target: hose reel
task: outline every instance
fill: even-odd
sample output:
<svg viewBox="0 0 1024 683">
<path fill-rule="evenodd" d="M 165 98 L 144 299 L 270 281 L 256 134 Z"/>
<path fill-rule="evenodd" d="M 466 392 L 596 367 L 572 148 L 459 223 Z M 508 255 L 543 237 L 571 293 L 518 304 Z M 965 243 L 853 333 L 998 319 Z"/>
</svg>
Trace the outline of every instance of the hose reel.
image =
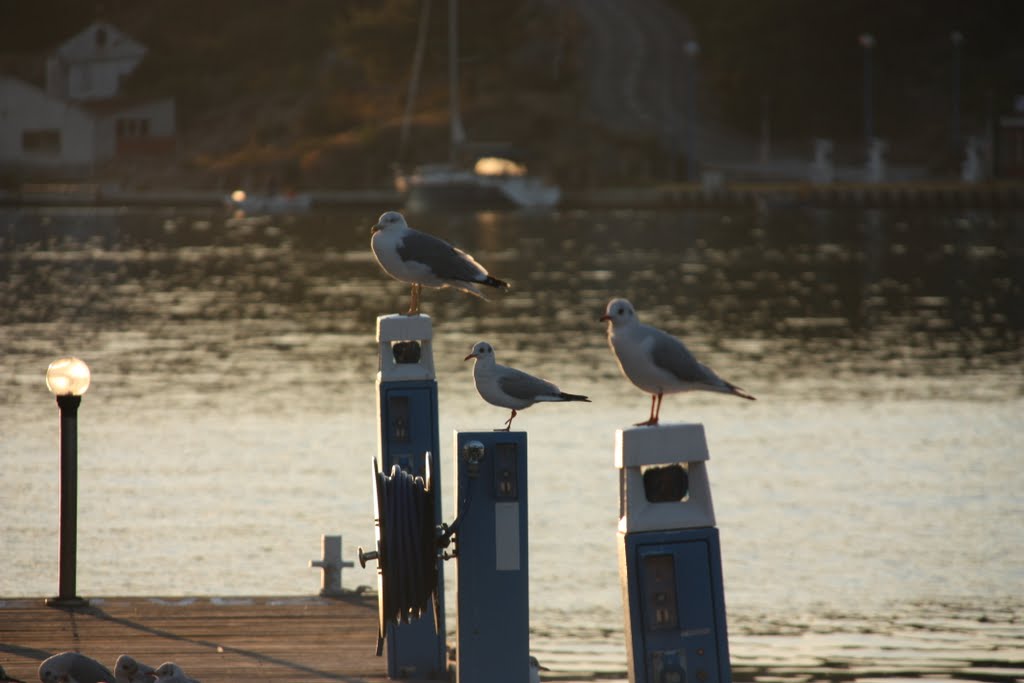
<svg viewBox="0 0 1024 683">
<path fill-rule="evenodd" d="M 422 617 L 433 597 L 435 629 L 439 629 L 440 619 L 438 592 L 438 547 L 447 545 L 449 533 L 439 537 L 429 452 L 425 458 L 425 477 L 414 476 L 394 464 L 389 475 L 381 472 L 376 457 L 373 458 L 374 501 L 376 550 L 368 552 L 359 547 L 359 562 L 364 568 L 367 560 L 377 559 L 378 591 L 378 628 L 377 655 L 381 657 L 388 624 L 408 623 Z"/>
</svg>

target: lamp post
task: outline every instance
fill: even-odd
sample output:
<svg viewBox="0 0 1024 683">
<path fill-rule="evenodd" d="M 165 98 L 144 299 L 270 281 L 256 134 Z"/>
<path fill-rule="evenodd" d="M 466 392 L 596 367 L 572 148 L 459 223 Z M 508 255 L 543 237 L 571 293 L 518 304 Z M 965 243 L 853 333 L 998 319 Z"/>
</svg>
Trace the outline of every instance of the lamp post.
<svg viewBox="0 0 1024 683">
<path fill-rule="evenodd" d="M 684 49 L 688 59 L 688 94 L 686 127 L 687 125 L 687 150 L 688 154 L 687 165 L 687 177 L 690 182 L 697 180 L 697 152 L 696 129 L 697 125 L 696 118 L 697 114 L 696 103 L 696 59 L 700 51 L 700 45 L 695 41 L 691 40 L 685 44 Z"/>
<path fill-rule="evenodd" d="M 961 145 L 960 102 L 961 72 L 961 62 L 960 47 L 963 41 L 963 34 L 959 31 L 954 31 L 949 34 L 953 48 L 952 73 L 951 131 L 951 142 L 954 153 L 959 153 Z"/>
<path fill-rule="evenodd" d="M 90 370 L 83 361 L 73 357 L 66 357 L 53 361 L 47 369 L 46 382 L 48 389 L 55 395 L 60 414 L 59 444 L 60 448 L 60 489 L 59 592 L 57 597 L 47 599 L 46 604 L 61 607 L 72 607 L 83 606 L 89 603 L 76 595 L 77 525 L 77 412 L 83 395 L 90 386 Z"/>
<path fill-rule="evenodd" d="M 870 146 L 874 135 L 872 92 L 872 67 L 871 54 L 876 41 L 871 33 L 862 33 L 858 39 L 860 44 L 863 49 L 864 57 L 864 92 L 863 96 L 865 144 Z"/>
</svg>

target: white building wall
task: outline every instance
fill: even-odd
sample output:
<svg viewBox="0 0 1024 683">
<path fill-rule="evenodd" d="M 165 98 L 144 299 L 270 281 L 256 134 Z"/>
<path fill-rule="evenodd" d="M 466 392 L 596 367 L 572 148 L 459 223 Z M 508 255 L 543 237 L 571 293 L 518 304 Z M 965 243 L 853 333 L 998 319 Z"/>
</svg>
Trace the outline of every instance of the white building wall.
<svg viewBox="0 0 1024 683">
<path fill-rule="evenodd" d="M 121 78 L 134 70 L 146 54 L 146 48 L 106 22 L 95 22 L 64 42 L 47 61 L 47 92 L 56 97 L 86 101 L 116 97 L 119 91 Z"/>
<path fill-rule="evenodd" d="M 10 78 L 0 77 L 0 163 L 46 166 L 87 165 L 96 161 L 95 129 L 92 117 L 72 104 L 53 99 L 37 87 Z M 58 150 L 41 152 L 24 149 L 25 131 L 57 131 L 59 135 Z"/>
<path fill-rule="evenodd" d="M 119 93 L 121 77 L 131 73 L 139 63 L 140 58 L 124 58 L 115 60 L 105 60 L 87 61 L 69 65 L 66 78 L 67 90 L 67 98 L 84 101 L 106 99 L 114 97 Z"/>
<path fill-rule="evenodd" d="M 66 67 L 57 56 L 52 56 L 47 59 L 46 68 L 46 91 L 50 96 L 63 99 L 67 99 L 67 82 L 66 84 L 67 71 Z"/>
<path fill-rule="evenodd" d="M 94 121 L 95 131 L 94 135 L 96 148 L 95 153 L 97 161 L 105 161 L 111 159 L 115 156 L 117 142 L 114 116 L 104 116 L 102 117 L 96 117 Z"/>
</svg>

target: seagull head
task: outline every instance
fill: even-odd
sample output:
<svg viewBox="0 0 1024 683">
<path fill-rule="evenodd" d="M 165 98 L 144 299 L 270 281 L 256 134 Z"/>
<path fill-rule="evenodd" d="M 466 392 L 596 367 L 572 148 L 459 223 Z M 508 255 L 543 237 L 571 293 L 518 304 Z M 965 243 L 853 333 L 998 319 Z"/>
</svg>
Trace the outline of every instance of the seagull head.
<svg viewBox="0 0 1024 683">
<path fill-rule="evenodd" d="M 158 679 L 162 678 L 177 677 L 184 677 L 184 672 L 175 662 L 165 662 L 152 672 L 149 675 Z"/>
<path fill-rule="evenodd" d="M 138 663 L 130 656 L 125 654 L 122 654 L 117 658 L 114 671 L 115 675 L 122 674 L 130 678 L 138 671 L 139 667 Z"/>
<path fill-rule="evenodd" d="M 490 344 L 481 340 L 475 344 L 472 349 L 470 354 L 466 356 L 464 360 L 467 361 L 471 359 L 475 359 L 480 362 L 494 362 L 494 351 Z"/>
<path fill-rule="evenodd" d="M 604 313 L 599 320 L 603 322 L 607 321 L 611 323 L 613 327 L 630 323 L 636 320 L 636 314 L 632 305 L 628 300 L 621 298 L 617 298 L 611 300 L 607 305 Z"/>
<path fill-rule="evenodd" d="M 67 681 L 75 658 L 79 656 L 77 652 L 68 651 L 54 655 L 43 662 L 40 666 L 38 673 L 39 678 L 42 683 L 59 683 L 62 681 Z"/>
<path fill-rule="evenodd" d="M 377 223 L 371 229 L 371 234 L 381 230 L 408 228 L 407 224 L 402 214 L 396 211 L 387 211 L 380 216 Z"/>
</svg>

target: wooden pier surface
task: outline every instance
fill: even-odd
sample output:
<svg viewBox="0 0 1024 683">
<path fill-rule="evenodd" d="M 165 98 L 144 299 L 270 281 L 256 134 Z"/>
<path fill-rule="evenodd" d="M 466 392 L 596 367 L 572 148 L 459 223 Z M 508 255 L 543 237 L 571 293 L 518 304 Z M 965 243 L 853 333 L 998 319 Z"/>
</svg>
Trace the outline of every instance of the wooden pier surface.
<svg viewBox="0 0 1024 683">
<path fill-rule="evenodd" d="M 237 681 L 274 681 L 278 683 L 341 681 L 376 683 L 387 681 L 385 658 L 375 656 L 377 625 L 376 596 L 354 595 L 341 598 L 300 597 L 206 598 L 91 598 L 87 607 L 70 610 L 47 606 L 42 599 L 0 599 L 0 663 L 12 677 L 26 681 L 38 681 L 37 668 L 48 655 L 67 650 L 75 650 L 98 660 L 112 670 L 118 654 L 127 654 L 154 667 L 165 661 L 176 661 L 190 675 L 206 683 Z"/>
</svg>

